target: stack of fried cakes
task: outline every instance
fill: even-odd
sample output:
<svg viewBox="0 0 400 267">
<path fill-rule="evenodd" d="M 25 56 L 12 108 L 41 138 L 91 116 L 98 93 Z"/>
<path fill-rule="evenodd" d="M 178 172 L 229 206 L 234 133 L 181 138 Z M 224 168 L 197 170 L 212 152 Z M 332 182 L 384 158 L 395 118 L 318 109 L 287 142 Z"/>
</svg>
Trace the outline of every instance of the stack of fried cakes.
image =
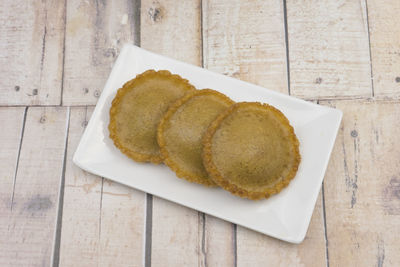
<svg viewBox="0 0 400 267">
<path fill-rule="evenodd" d="M 256 200 L 266 198 L 281 191 L 295 176 L 300 162 L 299 143 L 293 128 L 286 117 L 277 109 L 269 105 L 256 102 L 244 102 L 236 103 L 222 93 L 209 89 L 198 90 L 185 79 L 166 70 L 148 70 L 129 81 L 117 92 L 111 106 L 109 127 L 110 137 L 121 152 L 138 162 L 152 162 L 157 164 L 163 162 L 173 170 L 177 176 L 188 181 L 209 186 L 218 186 L 238 196 Z"/>
</svg>

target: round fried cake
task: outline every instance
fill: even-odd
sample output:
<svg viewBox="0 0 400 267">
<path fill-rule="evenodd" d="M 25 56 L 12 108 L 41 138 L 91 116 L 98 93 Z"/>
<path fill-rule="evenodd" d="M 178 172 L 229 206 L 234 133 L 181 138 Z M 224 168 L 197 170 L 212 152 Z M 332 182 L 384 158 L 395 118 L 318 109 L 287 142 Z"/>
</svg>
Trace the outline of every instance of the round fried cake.
<svg viewBox="0 0 400 267">
<path fill-rule="evenodd" d="M 270 105 L 253 102 L 241 102 L 233 105 L 217 117 L 210 125 L 203 139 L 203 162 L 210 176 L 218 185 L 236 195 L 252 199 L 267 198 L 271 195 L 279 192 L 287 186 L 296 173 L 300 162 L 299 143 L 293 129 L 286 117 L 278 110 Z"/>
<path fill-rule="evenodd" d="M 157 141 L 157 126 L 162 117 L 170 105 L 183 96 L 187 92 L 196 90 L 187 80 L 183 79 L 178 75 L 174 75 L 165 70 L 156 71 L 152 70 L 147 71 L 138 75 L 132 80 L 125 83 L 123 87 L 119 89 L 113 101 L 110 111 L 110 120 L 109 127 L 110 137 L 116 146 L 125 154 L 134 160 L 140 162 L 144 162 L 149 161 L 155 163 L 161 163 L 162 159 Z"/>
<path fill-rule="evenodd" d="M 158 128 L 158 142 L 161 149 L 161 153 L 164 158 L 164 163 L 170 167 L 176 173 L 178 177 L 183 178 L 189 181 L 199 183 L 208 186 L 215 186 L 215 184 L 209 177 L 203 165 L 202 154 L 202 137 L 211 122 L 223 111 L 233 104 L 234 102 L 225 95 L 210 89 L 202 90 L 191 92 L 175 102 L 168 110 L 161 121 Z"/>
</svg>

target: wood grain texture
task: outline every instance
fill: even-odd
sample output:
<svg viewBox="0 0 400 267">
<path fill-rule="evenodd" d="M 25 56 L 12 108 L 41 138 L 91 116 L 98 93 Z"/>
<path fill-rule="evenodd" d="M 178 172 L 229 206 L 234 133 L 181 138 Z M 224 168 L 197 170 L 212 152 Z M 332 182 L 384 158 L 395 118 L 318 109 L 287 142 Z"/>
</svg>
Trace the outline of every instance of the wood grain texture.
<svg viewBox="0 0 400 267">
<path fill-rule="evenodd" d="M 64 204 L 63 209 L 60 251 L 60 266 L 141 266 L 143 261 L 144 215 L 144 193 L 117 184 L 94 175 L 88 173 L 73 164 L 72 159 L 74 153 L 88 121 L 92 113 L 93 108 L 71 108 L 70 125 L 68 139 L 67 158 L 65 176 Z"/>
<path fill-rule="evenodd" d="M 285 40 L 284 15 L 283 10 L 282 1 L 275 0 L 271 1 L 242 1 L 218 0 L 216 1 L 204 1 L 203 15 L 204 57 L 204 67 L 220 73 L 264 86 L 269 89 L 285 93 L 288 93 L 287 80 L 286 53 Z"/>
<path fill-rule="evenodd" d="M 200 251 L 201 244 L 202 228 L 199 223 L 201 214 L 196 211 L 179 205 L 153 196 L 152 238 L 151 257 L 151 266 L 197 266 L 201 260 Z"/>
<path fill-rule="evenodd" d="M 329 258 L 331 266 L 400 266 L 400 261 L 399 247 L 400 225 L 400 174 L 399 170 L 400 158 L 400 142 L 398 138 L 400 131 L 398 126 L 400 122 L 400 102 L 338 101 L 324 104 L 332 105 L 344 111 L 344 115 L 341 128 L 339 132 L 328 169 L 325 181 L 325 195 L 327 234 L 329 243 Z"/>
<path fill-rule="evenodd" d="M 375 96 L 381 98 L 400 98 L 400 15 L 400 1 L 396 0 L 388 0 L 384 1 L 372 0 L 368 0 L 368 13 L 372 67 L 374 90 Z"/>
<path fill-rule="evenodd" d="M 151 266 L 229 266 L 233 262 L 232 225 L 198 212 L 164 200 L 154 197 L 153 201 Z M 201 33 L 201 1 L 186 1 L 177 3 L 171 0 L 163 1 L 147 1 L 142 1 L 141 16 L 141 46 L 146 49 L 199 66 L 202 66 Z"/>
<path fill-rule="evenodd" d="M 288 93 L 284 20 L 282 1 L 253 1 L 249 2 L 237 1 L 220 1 L 203 1 L 203 17 L 204 67 L 217 72 L 254 83 L 284 93 Z M 268 262 L 280 264 L 282 256 L 286 255 L 289 245 L 241 227 L 237 227 L 237 243 L 232 228 L 232 224 L 220 221 L 212 222 L 213 218 L 207 215 L 211 224 L 206 228 L 208 235 L 213 239 L 209 245 L 221 243 L 218 248 L 210 247 L 207 253 L 209 263 L 215 263 L 215 266 L 225 266 L 217 260 L 222 258 L 226 266 L 233 266 L 236 262 L 238 267 L 250 264 L 252 266 L 263 266 Z M 308 235 L 309 241 L 302 244 L 300 250 L 295 246 L 291 246 L 290 252 L 292 256 L 285 262 L 289 264 L 296 264 L 298 260 L 307 261 L 305 251 L 312 251 L 317 257 L 315 261 L 316 265 L 325 263 L 325 248 L 323 230 L 323 223 L 319 215 L 321 210 L 318 204 L 317 219 L 314 219 Z M 233 256 L 237 245 L 237 262 Z M 223 258 L 217 256 L 222 251 Z"/>
<path fill-rule="evenodd" d="M 110 181 L 105 179 L 103 185 L 101 211 L 100 254 L 99 261 L 101 266 L 142 266 L 144 260 L 145 206 L 145 201 L 146 195 L 142 192 Z"/>
<path fill-rule="evenodd" d="M 370 97 L 372 93 L 371 75 L 366 8 L 364 1 L 328 0 L 297 1 L 293 0 L 287 0 L 288 35 L 290 66 L 290 74 L 291 94 L 302 98 L 311 99 L 363 97 Z"/>
<path fill-rule="evenodd" d="M 8 218 L 8 225 L 0 240 L 0 266 L 50 266 L 52 261 L 58 213 L 59 193 L 62 177 L 65 144 L 68 124 L 68 108 L 29 108 L 27 114 L 15 183 L 14 196 L 10 204 L 10 214 Z"/>
<path fill-rule="evenodd" d="M 200 266 L 235 266 L 235 252 L 236 247 L 235 230 L 236 229 L 232 223 L 219 219 L 210 215 L 204 215 L 203 228 L 202 235 L 202 255 L 201 262 L 205 264 L 200 264 Z"/>
<path fill-rule="evenodd" d="M 206 27 L 203 34 L 207 44 L 205 48 L 205 66 L 212 70 L 216 68 L 239 69 L 237 63 L 255 65 L 255 61 L 260 64 L 257 69 L 247 69 L 250 71 L 239 71 L 225 74 L 288 94 L 287 85 L 286 61 L 282 2 L 256 1 L 250 3 L 225 1 L 214 2 L 206 4 L 204 19 Z M 249 265 L 253 266 L 264 266 L 267 261 L 275 264 L 300 265 L 304 263 L 314 264 L 313 266 L 325 265 L 325 250 L 324 227 L 322 216 L 322 209 L 319 202 L 314 213 L 313 219 L 306 240 L 299 246 L 291 245 L 241 227 L 237 226 L 237 266 Z M 308 258 L 308 253 L 314 254 L 314 259 Z M 286 257 L 289 251 L 291 257 Z M 270 60 L 274 61 L 273 65 Z"/>
<path fill-rule="evenodd" d="M 141 47 L 158 53 L 197 65 L 201 65 L 201 37 L 200 14 L 200 0 L 183 1 L 178 4 L 174 1 L 170 0 L 159 1 L 143 0 L 141 4 Z M 156 197 L 153 197 L 152 235 L 151 260 L 151 266 L 188 266 L 197 265 L 199 258 L 198 254 L 200 246 L 199 229 L 199 213 L 195 211 Z"/>
<path fill-rule="evenodd" d="M 99 265 L 100 221 L 101 213 L 100 208 L 101 200 L 102 178 L 96 176 L 88 173 L 73 164 L 72 158 L 92 111 L 85 108 L 72 108 L 70 118 L 70 123 L 68 135 L 67 156 L 65 171 L 64 198 L 63 202 L 62 223 L 59 260 L 60 266 L 75 266 L 79 265 L 88 266 L 95 266 Z"/>
<path fill-rule="evenodd" d="M 7 131 L 0 131 L 0 233 L 6 233 L 8 230 L 8 221 L 11 214 L 11 203 L 12 203 L 16 169 L 19 155 L 19 151 L 24 120 L 25 108 L 0 108 L 0 121 L 2 125 L 7 125 Z M 0 244 L 6 241 L 3 236 L 0 239 Z M 0 256 L 0 262 L 4 262 L 6 260 Z"/>
<path fill-rule="evenodd" d="M 63 105 L 88 105 L 95 104 L 104 86 L 113 64 L 116 59 L 123 44 L 137 42 L 136 31 L 139 25 L 136 25 L 137 17 L 137 1 L 120 0 L 114 1 L 109 0 L 103 1 L 88 1 L 72 0 L 67 2 L 65 45 L 64 81 L 63 96 Z"/>
<path fill-rule="evenodd" d="M 292 244 L 269 237 L 242 227 L 238 226 L 237 231 L 237 267 L 256 266 L 265 266 L 266 263 L 271 266 L 325 266 L 326 262 L 323 215 L 322 206 L 321 193 L 318 198 L 308 231 L 305 239 L 300 245 Z"/>
<path fill-rule="evenodd" d="M 47 0 L 41 1 L 28 1 L 19 0 L 15 1 L 2 1 L 0 4 L 0 40 L 0 105 L 58 105 L 61 100 L 61 90 L 64 32 L 64 0 L 58 1 Z"/>
<path fill-rule="evenodd" d="M 141 7 L 141 47 L 151 51 L 195 65 L 201 65 L 201 48 L 202 44 L 201 39 L 201 0 L 180 1 L 179 3 L 173 0 L 164 0 L 160 1 L 146 0 L 142 0 Z"/>
</svg>

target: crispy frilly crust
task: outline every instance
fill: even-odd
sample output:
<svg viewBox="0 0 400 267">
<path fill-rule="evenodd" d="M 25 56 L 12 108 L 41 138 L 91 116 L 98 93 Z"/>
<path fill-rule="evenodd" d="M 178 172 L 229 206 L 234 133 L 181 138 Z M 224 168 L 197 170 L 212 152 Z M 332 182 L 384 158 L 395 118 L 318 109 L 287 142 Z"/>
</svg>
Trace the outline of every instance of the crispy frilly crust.
<svg viewBox="0 0 400 267">
<path fill-rule="evenodd" d="M 172 169 L 176 173 L 177 177 L 185 179 L 188 181 L 200 184 L 211 187 L 217 187 L 216 183 L 210 178 L 206 180 L 192 173 L 186 171 L 180 168 L 179 164 L 173 161 L 170 156 L 168 151 L 166 141 L 163 132 L 164 132 L 166 123 L 167 123 L 178 109 L 184 104 L 191 99 L 196 96 L 208 94 L 212 94 L 219 97 L 230 105 L 235 104 L 230 98 L 223 94 L 214 90 L 210 89 L 203 89 L 201 90 L 195 91 L 188 93 L 173 104 L 169 108 L 161 120 L 158 127 L 157 134 L 157 140 L 160 147 L 161 154 L 164 159 L 164 163 Z"/>
<path fill-rule="evenodd" d="M 224 112 L 219 115 L 210 125 L 203 137 L 202 144 L 203 142 L 203 163 L 211 178 L 221 187 L 235 195 L 254 200 L 268 198 L 272 195 L 279 193 L 282 189 L 286 187 L 295 176 L 297 172 L 301 159 L 299 151 L 299 142 L 294 132 L 294 130 L 287 119 L 282 112 L 270 105 L 257 102 L 241 102 L 233 105 Z M 212 152 L 212 140 L 214 135 L 219 128 L 223 120 L 238 108 L 247 105 L 256 105 L 266 109 L 274 113 L 279 120 L 289 132 L 289 138 L 294 147 L 295 157 L 293 167 L 290 171 L 287 176 L 282 178 L 273 188 L 268 188 L 261 192 L 253 192 L 239 187 L 232 183 L 221 174 L 213 161 Z"/>
<path fill-rule="evenodd" d="M 154 155 L 150 154 L 146 154 L 134 151 L 123 146 L 119 137 L 117 131 L 115 116 L 118 112 L 118 108 L 120 103 L 124 96 L 128 91 L 133 89 L 136 85 L 144 81 L 150 77 L 156 75 L 169 77 L 169 79 L 178 81 L 182 83 L 186 84 L 187 91 L 196 90 L 193 85 L 190 84 L 189 81 L 176 74 L 171 74 L 171 72 L 164 70 L 157 71 L 153 70 L 149 70 L 137 75 L 135 78 L 125 83 L 122 88 L 118 89 L 117 93 L 115 97 L 112 102 L 109 115 L 110 115 L 110 122 L 108 127 L 110 135 L 109 136 L 113 141 L 115 146 L 123 153 L 132 159 L 138 162 L 151 162 L 157 164 L 163 163 L 163 157 L 159 154 Z"/>
</svg>

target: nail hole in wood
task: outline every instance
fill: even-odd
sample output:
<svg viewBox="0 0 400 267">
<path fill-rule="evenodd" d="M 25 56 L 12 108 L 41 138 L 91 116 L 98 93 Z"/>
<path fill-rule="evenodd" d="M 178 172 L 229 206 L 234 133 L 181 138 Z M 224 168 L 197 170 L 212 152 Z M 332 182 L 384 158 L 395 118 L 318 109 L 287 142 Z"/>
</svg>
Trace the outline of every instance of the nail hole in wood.
<svg viewBox="0 0 400 267">
<path fill-rule="evenodd" d="M 32 94 L 33 95 L 38 95 L 38 89 L 33 89 Z"/>
<path fill-rule="evenodd" d="M 351 131 L 351 136 L 355 138 L 356 137 L 358 136 L 358 132 L 356 130 L 352 130 L 354 131 Z"/>
<path fill-rule="evenodd" d="M 45 115 L 43 115 L 40 119 L 40 123 L 42 123 L 42 124 L 46 122 L 47 119 Z"/>
<path fill-rule="evenodd" d="M 18 91 L 20 90 L 20 86 L 16 86 L 14 87 L 15 91 L 19 92 Z"/>
<path fill-rule="evenodd" d="M 104 52 L 104 56 L 107 57 L 111 57 L 115 58 L 117 54 L 116 50 L 113 48 L 109 48 Z"/>
<path fill-rule="evenodd" d="M 153 22 L 157 22 L 161 20 L 162 18 L 162 9 L 159 7 L 153 7 L 155 8 L 150 8 L 148 12 L 148 14 L 150 17 L 150 18 Z"/>
</svg>

